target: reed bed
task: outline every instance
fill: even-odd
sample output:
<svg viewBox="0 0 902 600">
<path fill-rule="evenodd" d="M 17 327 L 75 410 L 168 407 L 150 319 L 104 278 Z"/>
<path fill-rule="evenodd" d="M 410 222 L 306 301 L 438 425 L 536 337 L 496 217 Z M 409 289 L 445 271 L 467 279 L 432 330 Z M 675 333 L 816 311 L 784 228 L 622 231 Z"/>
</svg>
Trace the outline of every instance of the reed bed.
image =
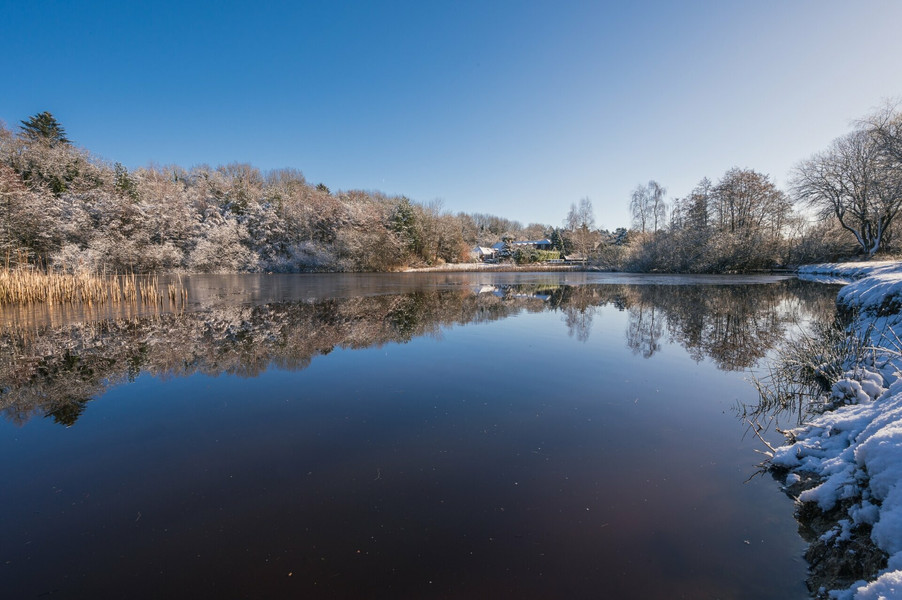
<svg viewBox="0 0 902 600">
<path fill-rule="evenodd" d="M 100 305 L 122 303 L 146 305 L 161 305 L 165 302 L 176 307 L 187 303 L 187 291 L 179 281 L 162 285 L 156 275 L 77 273 L 46 271 L 34 268 L 8 268 L 0 268 L 0 306 L 37 304 L 58 305 L 69 304 Z"/>
</svg>

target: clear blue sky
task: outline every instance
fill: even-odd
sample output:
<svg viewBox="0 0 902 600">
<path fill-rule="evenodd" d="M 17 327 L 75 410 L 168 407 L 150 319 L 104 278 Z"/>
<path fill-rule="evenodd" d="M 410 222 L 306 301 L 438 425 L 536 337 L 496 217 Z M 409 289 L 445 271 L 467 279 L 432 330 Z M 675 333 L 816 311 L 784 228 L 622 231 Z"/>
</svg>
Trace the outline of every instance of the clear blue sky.
<svg viewBox="0 0 902 600">
<path fill-rule="evenodd" d="M 149 163 L 191 165 L 248 162 L 263 169 L 292 166 L 333 189 L 367 189 L 407 195 L 418 201 L 442 200 L 449 211 L 489 212 L 521 221 L 560 224 L 571 203 L 588 196 L 594 204 L 597 224 L 608 228 L 629 225 L 628 200 L 634 186 L 655 178 L 674 196 L 683 196 L 705 175 L 715 180 L 734 165 L 769 173 L 782 187 L 793 164 L 820 150 L 885 99 L 902 97 L 902 1 L 606 2 L 467 1 L 357 2 L 123 2 L 0 0 L 0 118 L 12 129 L 30 115 L 48 109 L 62 122 L 72 140 L 103 158 L 137 168 Z"/>
</svg>

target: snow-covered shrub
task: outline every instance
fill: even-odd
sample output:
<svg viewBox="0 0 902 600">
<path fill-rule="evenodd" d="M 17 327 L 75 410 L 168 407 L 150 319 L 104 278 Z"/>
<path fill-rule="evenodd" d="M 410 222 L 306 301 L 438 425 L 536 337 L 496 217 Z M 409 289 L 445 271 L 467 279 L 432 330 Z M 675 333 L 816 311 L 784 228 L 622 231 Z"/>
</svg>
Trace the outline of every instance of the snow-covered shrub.
<svg viewBox="0 0 902 600">
<path fill-rule="evenodd" d="M 68 244 L 63 246 L 61 250 L 54 255 L 52 263 L 54 267 L 59 270 L 71 273 L 93 273 L 99 271 L 99 267 L 102 263 L 103 257 L 95 250 L 91 248 L 81 248 L 75 244 Z"/>
<path fill-rule="evenodd" d="M 198 242 L 188 259 L 188 265 L 191 270 L 203 272 L 228 272 L 253 271 L 258 269 L 258 260 L 256 255 L 244 245 L 243 241 L 247 236 L 243 225 L 231 219 L 226 219 L 209 227 L 202 238 Z"/>
<path fill-rule="evenodd" d="M 306 241 L 297 244 L 293 244 L 288 247 L 285 255 L 273 258 L 261 265 L 263 269 L 273 272 L 287 272 L 324 271 L 335 270 L 337 263 L 333 251 L 325 245 L 310 241 Z"/>
</svg>

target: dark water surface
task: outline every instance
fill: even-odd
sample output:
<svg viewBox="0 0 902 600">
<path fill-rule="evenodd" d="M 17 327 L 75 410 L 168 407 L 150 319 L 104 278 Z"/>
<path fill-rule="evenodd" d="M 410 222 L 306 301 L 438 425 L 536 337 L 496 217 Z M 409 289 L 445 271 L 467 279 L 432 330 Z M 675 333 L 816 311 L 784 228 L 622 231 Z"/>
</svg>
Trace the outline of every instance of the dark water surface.
<svg viewBox="0 0 902 600">
<path fill-rule="evenodd" d="M 0 353 L 0 454 L 0 596 L 7 598 L 749 598 L 804 598 L 805 566 L 791 502 L 770 478 L 752 478 L 761 446 L 735 414 L 735 404 L 757 399 L 746 370 L 765 367 L 767 354 L 797 323 L 832 310 L 835 287 L 776 278 L 686 278 L 544 273 L 427 275 L 194 277 L 186 280 L 192 305 L 181 314 L 99 316 L 8 313 Z"/>
</svg>

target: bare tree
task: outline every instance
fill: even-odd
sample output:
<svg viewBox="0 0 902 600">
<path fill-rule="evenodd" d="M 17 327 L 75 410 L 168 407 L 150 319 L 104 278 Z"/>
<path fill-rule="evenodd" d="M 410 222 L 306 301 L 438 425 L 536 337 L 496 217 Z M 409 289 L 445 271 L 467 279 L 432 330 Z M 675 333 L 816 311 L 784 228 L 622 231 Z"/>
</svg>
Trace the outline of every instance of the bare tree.
<svg viewBox="0 0 902 600">
<path fill-rule="evenodd" d="M 727 171 L 722 179 L 712 190 L 713 206 L 717 227 L 721 232 L 745 236 L 772 237 L 779 235 L 790 209 L 790 205 L 784 194 L 773 183 L 768 176 L 749 169 L 734 168 Z"/>
<path fill-rule="evenodd" d="M 900 103 L 887 102 L 883 107 L 859 123 L 859 127 L 872 131 L 881 147 L 882 152 L 889 158 L 898 162 L 902 162 L 902 113 L 899 109 Z"/>
<path fill-rule="evenodd" d="M 649 210 L 649 200 L 646 188 L 640 184 L 634 190 L 631 197 L 630 208 L 634 229 L 638 229 L 641 233 L 645 233 L 648 222 Z"/>
<path fill-rule="evenodd" d="M 574 231 L 583 227 L 590 229 L 594 228 L 595 224 L 594 210 L 591 201 L 587 196 L 580 200 L 579 205 L 572 203 L 566 220 L 566 225 L 569 230 Z"/>
<path fill-rule="evenodd" d="M 583 197 L 578 204 L 572 203 L 565 222 L 566 227 L 569 231 L 570 237 L 573 247 L 577 253 L 587 256 L 593 250 L 598 233 L 594 231 L 595 223 L 594 211 L 591 201 L 588 197 Z"/>
<path fill-rule="evenodd" d="M 796 200 L 817 210 L 822 218 L 835 217 L 843 228 L 853 234 L 862 252 L 870 258 L 879 250 L 887 231 L 902 207 L 902 157 L 893 152 L 898 150 L 898 142 L 893 142 L 891 124 L 892 120 L 888 118 L 886 130 L 879 127 L 863 127 L 835 140 L 827 151 L 818 154 L 800 164 L 795 171 L 792 187 Z"/>
<path fill-rule="evenodd" d="M 653 232 L 657 232 L 660 226 L 664 225 L 666 218 L 666 212 L 667 208 L 664 198 L 667 190 L 654 180 L 648 182 L 648 189 L 650 200 L 650 204 L 652 220 L 652 228 Z"/>
<path fill-rule="evenodd" d="M 686 226 L 699 231 L 703 231 L 707 229 L 709 225 L 709 203 L 712 192 L 712 185 L 709 179 L 705 176 L 692 191 L 686 199 L 684 219 Z"/>
<path fill-rule="evenodd" d="M 653 233 L 665 225 L 667 209 L 665 199 L 666 189 L 657 182 L 652 180 L 645 186 L 640 185 L 633 191 L 630 206 L 634 227 L 645 233 L 649 230 Z"/>
</svg>

